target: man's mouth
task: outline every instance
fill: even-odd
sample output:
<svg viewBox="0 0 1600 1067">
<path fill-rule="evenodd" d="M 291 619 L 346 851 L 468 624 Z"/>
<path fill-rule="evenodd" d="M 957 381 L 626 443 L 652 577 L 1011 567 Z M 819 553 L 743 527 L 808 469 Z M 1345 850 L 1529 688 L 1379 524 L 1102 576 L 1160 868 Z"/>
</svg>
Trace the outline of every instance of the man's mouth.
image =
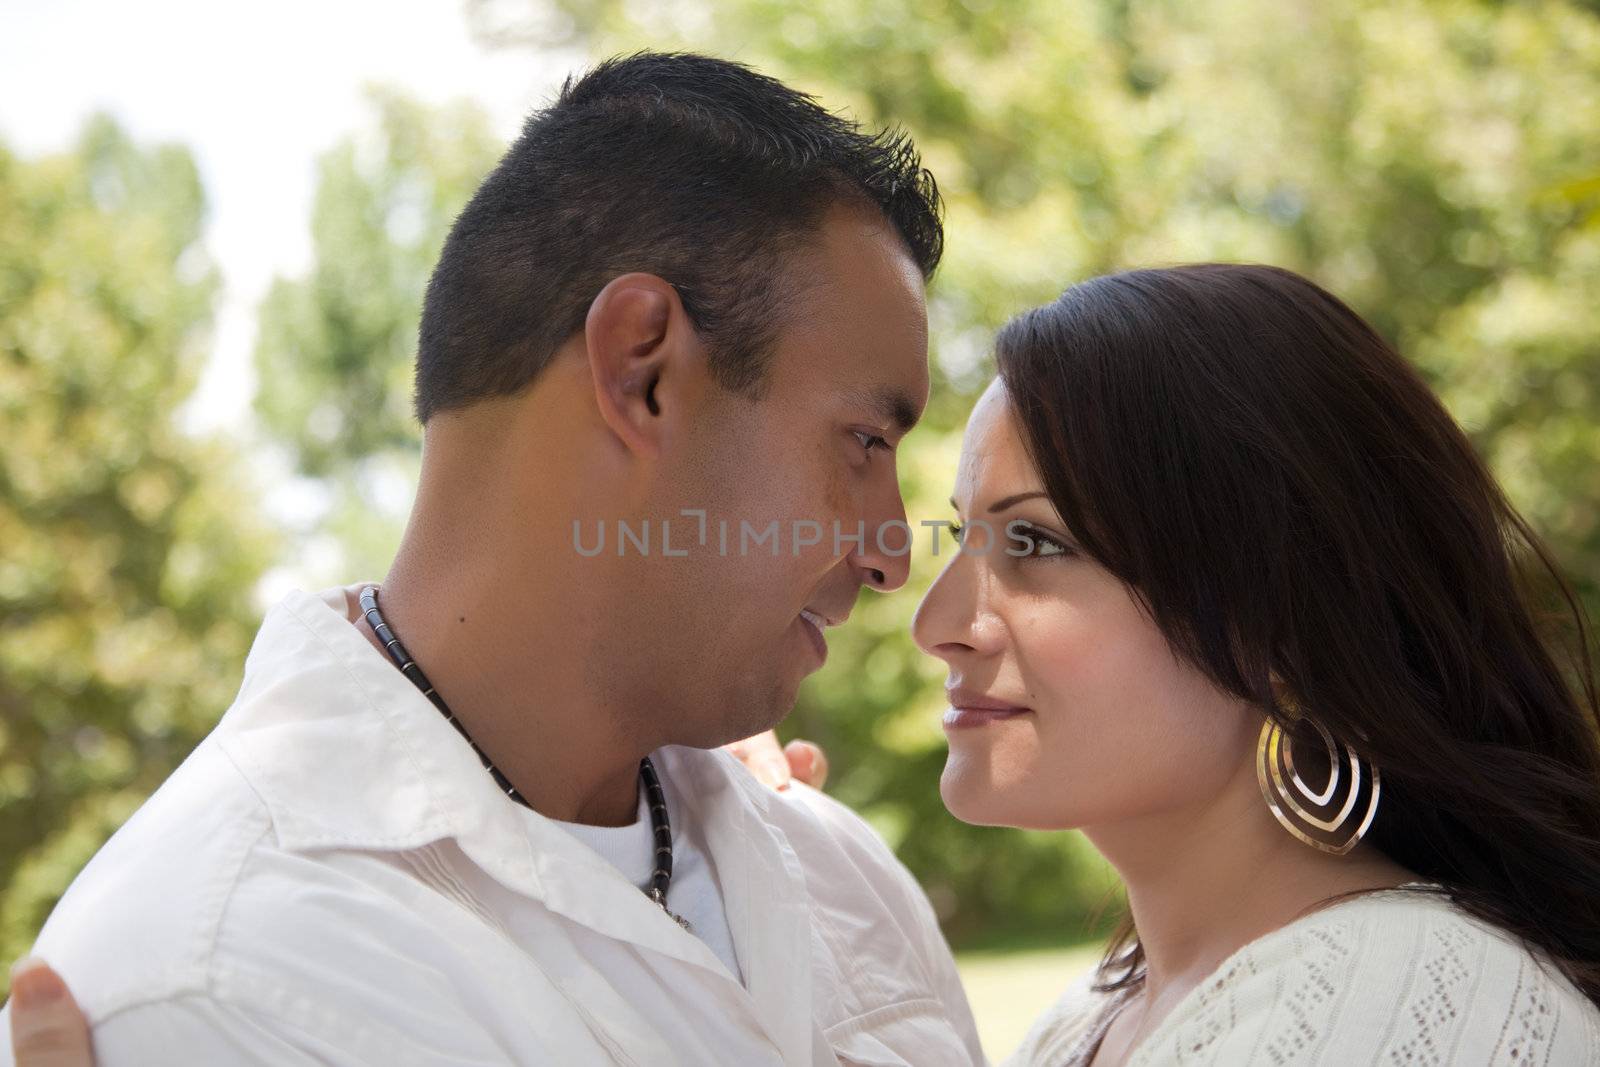
<svg viewBox="0 0 1600 1067">
<path fill-rule="evenodd" d="M 819 666 L 827 659 L 827 645 L 823 632 L 829 622 L 818 613 L 809 609 L 804 609 L 800 612 L 799 617 L 818 656 Z"/>
</svg>

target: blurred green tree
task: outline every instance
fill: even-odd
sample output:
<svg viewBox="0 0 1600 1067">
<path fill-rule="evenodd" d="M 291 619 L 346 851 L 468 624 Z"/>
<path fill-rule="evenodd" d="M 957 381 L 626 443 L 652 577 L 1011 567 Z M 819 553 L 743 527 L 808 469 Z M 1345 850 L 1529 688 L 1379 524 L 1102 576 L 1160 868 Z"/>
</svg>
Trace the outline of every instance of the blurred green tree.
<svg viewBox="0 0 1600 1067">
<path fill-rule="evenodd" d="M 194 163 L 184 148 L 136 146 L 112 120 L 100 116 L 89 122 L 72 152 L 26 161 L 0 147 L 0 509 L 0 955 L 13 959 L 26 951 L 59 895 L 91 855 L 190 751 L 232 699 L 257 618 L 252 592 L 273 551 L 271 536 L 257 522 L 236 455 L 225 442 L 188 437 L 177 425 L 177 410 L 191 392 L 206 353 L 217 277 L 199 239 L 205 204 Z"/>
<path fill-rule="evenodd" d="M 308 556 L 324 561 L 304 577 L 308 583 L 334 584 L 381 577 L 398 543 L 420 462 L 420 438 L 411 410 L 412 369 L 423 290 L 451 223 L 502 150 L 482 110 L 466 102 L 433 110 L 393 90 L 373 86 L 367 93 L 370 121 L 321 157 L 311 223 L 314 262 L 304 277 L 275 279 L 259 310 L 256 361 L 259 383 L 255 405 L 266 435 L 288 451 L 291 466 L 321 488 L 320 498 L 293 532 L 302 543 L 322 547 Z"/>
</svg>

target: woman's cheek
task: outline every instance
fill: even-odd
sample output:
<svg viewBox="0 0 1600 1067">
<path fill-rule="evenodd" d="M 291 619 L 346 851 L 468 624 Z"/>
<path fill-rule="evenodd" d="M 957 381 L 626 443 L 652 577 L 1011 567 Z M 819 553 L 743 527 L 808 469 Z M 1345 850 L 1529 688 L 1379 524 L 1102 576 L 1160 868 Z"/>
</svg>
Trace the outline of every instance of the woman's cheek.
<svg viewBox="0 0 1600 1067">
<path fill-rule="evenodd" d="M 1031 647 L 1022 658 L 1028 665 L 1029 700 L 1037 718 L 1030 763 L 1042 794 L 1051 796 L 1063 816 L 1076 820 L 1112 814 L 1108 809 L 1140 805 L 1139 789 L 1154 746 L 1159 748 L 1162 765 L 1183 753 L 1169 723 L 1161 721 L 1165 703 L 1160 694 L 1167 689 L 1172 660 L 1164 641 L 1151 646 L 1142 628 L 1115 614 L 1097 620 L 1079 612 L 1028 619 L 1021 628 Z"/>
<path fill-rule="evenodd" d="M 1126 674 L 1115 644 L 1106 640 L 1106 632 L 1081 616 L 1042 612 L 1023 618 L 1010 627 L 1017 638 L 1017 659 L 1026 690 L 1025 699 L 1029 705 L 1054 715 L 1072 715 L 1104 703 L 1126 687 Z"/>
</svg>

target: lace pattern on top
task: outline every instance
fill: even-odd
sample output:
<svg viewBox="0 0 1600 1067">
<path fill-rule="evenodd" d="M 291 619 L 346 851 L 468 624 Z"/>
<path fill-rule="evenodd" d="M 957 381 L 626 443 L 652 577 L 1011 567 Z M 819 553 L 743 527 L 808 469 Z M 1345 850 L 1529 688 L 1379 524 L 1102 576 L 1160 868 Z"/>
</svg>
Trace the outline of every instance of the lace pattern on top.
<svg viewBox="0 0 1600 1067">
<path fill-rule="evenodd" d="M 1419 1067 L 1600 1067 L 1600 1011 L 1551 964 L 1504 931 L 1480 922 L 1442 896 L 1380 891 L 1325 907 L 1243 946 L 1185 996 L 1128 1057 L 1128 1067 L 1207 1065 L 1214 1067 L 1340 1067 L 1355 1063 Z M 1054 1010 L 1041 1019 L 1006 1067 L 1086 1067 L 1124 1000 L 1091 991 L 1092 980 L 1079 980 Z"/>
</svg>

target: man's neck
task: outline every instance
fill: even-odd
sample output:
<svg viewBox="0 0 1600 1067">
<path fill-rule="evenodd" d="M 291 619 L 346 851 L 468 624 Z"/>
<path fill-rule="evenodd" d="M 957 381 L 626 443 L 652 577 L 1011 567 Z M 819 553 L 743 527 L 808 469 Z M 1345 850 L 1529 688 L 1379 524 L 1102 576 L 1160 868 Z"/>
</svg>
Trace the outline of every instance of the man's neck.
<svg viewBox="0 0 1600 1067">
<path fill-rule="evenodd" d="M 589 707 L 576 671 L 562 669 L 561 660 L 570 658 L 529 637 L 528 647 L 552 651 L 548 656 L 506 655 L 509 620 L 497 618 L 491 606 L 414 581 L 399 558 L 379 589 L 379 609 L 386 623 L 422 669 L 472 739 L 536 811 L 554 820 L 617 827 L 636 820 L 640 758 L 647 752 L 631 749 L 605 708 Z M 383 643 L 358 611 L 353 624 L 389 662 Z"/>
</svg>

